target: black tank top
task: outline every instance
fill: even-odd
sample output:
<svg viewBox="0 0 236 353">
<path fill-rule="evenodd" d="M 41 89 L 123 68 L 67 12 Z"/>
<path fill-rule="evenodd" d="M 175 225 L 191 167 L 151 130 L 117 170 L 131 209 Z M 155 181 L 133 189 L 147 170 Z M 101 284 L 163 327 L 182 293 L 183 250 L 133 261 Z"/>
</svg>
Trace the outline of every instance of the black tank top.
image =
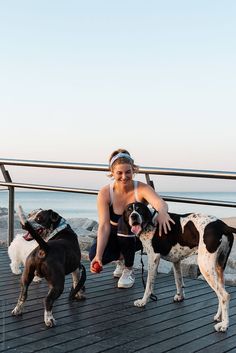
<svg viewBox="0 0 236 353">
<path fill-rule="evenodd" d="M 113 183 L 111 183 L 110 186 L 110 204 L 109 208 L 110 216 L 110 221 L 113 223 L 117 224 L 121 215 L 116 214 L 113 209 Z M 134 183 L 134 191 L 135 201 L 138 201 L 137 193 L 138 181 L 135 180 Z"/>
</svg>

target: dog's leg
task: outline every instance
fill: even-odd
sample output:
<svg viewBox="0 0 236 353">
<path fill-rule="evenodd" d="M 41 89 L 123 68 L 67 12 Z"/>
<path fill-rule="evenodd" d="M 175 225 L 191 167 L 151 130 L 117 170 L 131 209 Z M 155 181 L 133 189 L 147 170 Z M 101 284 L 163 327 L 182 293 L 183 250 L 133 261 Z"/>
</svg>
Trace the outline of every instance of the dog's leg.
<svg viewBox="0 0 236 353">
<path fill-rule="evenodd" d="M 13 259 L 10 264 L 10 266 L 12 273 L 17 275 L 22 273 L 21 269 L 20 268 L 21 263 L 17 261 L 13 261 Z"/>
<path fill-rule="evenodd" d="M 206 253 L 198 256 L 198 262 L 200 270 L 202 274 L 210 286 L 215 292 L 218 298 L 218 309 L 217 313 L 214 317 L 214 321 L 220 321 L 214 326 L 215 330 L 219 332 L 219 331 L 224 332 L 226 331 L 229 325 L 228 306 L 229 308 L 230 295 L 226 291 L 224 287 L 223 270 L 220 266 L 216 264 L 217 260 L 216 259 L 216 253 L 212 254 Z"/>
<path fill-rule="evenodd" d="M 224 287 L 224 272 L 223 268 L 219 265 L 216 266 L 217 279 L 219 291 L 219 296 L 218 294 L 219 301 L 217 314 L 215 315 L 214 320 L 219 322 L 219 324 L 216 324 L 215 327 L 216 331 L 226 331 L 229 325 L 229 317 L 228 313 L 229 309 L 230 294 L 226 292 L 225 288 Z M 226 326 L 226 329 L 222 329 L 222 324 L 222 323 L 226 323 L 223 326 Z"/>
<path fill-rule="evenodd" d="M 183 301 L 185 297 L 184 290 L 184 285 L 182 273 L 181 266 L 181 261 L 179 261 L 173 263 L 173 268 L 175 280 L 176 288 L 177 292 L 175 296 L 174 297 L 174 302 L 179 302 Z"/>
<path fill-rule="evenodd" d="M 33 282 L 38 283 L 40 283 L 41 282 L 43 278 L 38 276 L 36 271 L 35 274 L 35 275 L 33 279 Z"/>
<path fill-rule="evenodd" d="M 52 280 L 47 281 L 50 283 L 49 286 L 50 288 L 47 296 L 44 301 L 44 321 L 46 326 L 48 327 L 52 327 L 56 325 L 56 321 L 53 316 L 52 311 L 53 305 L 55 301 L 62 293 L 64 289 L 64 282 L 65 278 L 64 274 L 58 274 L 57 272 L 57 277 L 54 275 L 51 277 L 58 280 Z"/>
<path fill-rule="evenodd" d="M 134 301 L 134 305 L 138 307 L 142 307 L 145 306 L 153 292 L 154 284 L 158 266 L 160 261 L 160 254 L 154 253 L 152 246 L 151 245 L 147 248 L 145 248 L 146 253 L 147 251 L 148 259 L 148 274 L 146 286 L 144 294 L 142 299 L 137 299 L 139 300 Z"/>
<path fill-rule="evenodd" d="M 20 264 L 21 266 L 22 262 L 19 256 L 18 251 L 18 247 L 19 245 L 16 239 L 14 239 L 14 240 L 10 245 L 8 249 L 8 254 L 11 261 L 10 266 L 12 273 L 17 275 L 22 273 L 21 269 L 20 268 Z"/>
<path fill-rule="evenodd" d="M 84 294 L 85 289 L 84 284 L 85 280 L 82 280 L 83 282 L 81 285 L 81 278 L 83 274 L 81 276 L 81 270 L 80 272 L 79 267 L 76 271 L 72 272 L 73 287 L 72 287 L 69 298 L 71 299 L 82 300 L 86 298 Z M 76 291 L 78 287 L 80 288 L 76 293 Z M 83 272 L 83 269 L 82 270 Z"/>
<path fill-rule="evenodd" d="M 12 315 L 17 316 L 22 314 L 23 310 L 24 304 L 27 298 L 28 288 L 33 279 L 34 275 L 34 270 L 35 270 L 34 266 L 27 266 L 24 270 L 21 279 L 21 292 L 17 302 L 16 306 L 12 311 Z"/>
</svg>

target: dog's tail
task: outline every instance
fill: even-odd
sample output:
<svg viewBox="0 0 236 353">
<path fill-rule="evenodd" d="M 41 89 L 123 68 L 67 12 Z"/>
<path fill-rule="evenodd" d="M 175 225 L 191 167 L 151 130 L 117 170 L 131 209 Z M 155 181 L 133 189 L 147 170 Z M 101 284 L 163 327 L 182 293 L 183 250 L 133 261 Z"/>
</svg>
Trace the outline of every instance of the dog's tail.
<svg viewBox="0 0 236 353">
<path fill-rule="evenodd" d="M 86 280 L 86 270 L 84 266 L 84 265 L 81 264 L 80 266 L 81 270 L 81 275 L 78 283 L 75 287 L 74 289 L 72 286 L 69 297 L 70 300 L 74 300 L 76 295 L 84 286 L 84 284 Z"/>
<path fill-rule="evenodd" d="M 23 227 L 23 228 L 27 230 L 30 234 L 37 242 L 42 250 L 43 250 L 47 253 L 49 248 L 48 244 L 42 238 L 35 230 L 31 223 L 28 221 L 26 221 Z"/>
<path fill-rule="evenodd" d="M 232 233 L 236 235 L 236 228 L 229 226 L 227 226 L 226 230 L 227 234 L 230 233 Z"/>
<path fill-rule="evenodd" d="M 224 271 L 233 245 L 234 239 L 234 233 L 236 236 L 236 228 L 228 226 L 227 224 L 223 222 L 223 234 L 227 237 L 228 243 L 228 247 L 224 248 L 222 248 L 220 253 L 219 254 L 218 259 L 218 263 Z"/>
</svg>

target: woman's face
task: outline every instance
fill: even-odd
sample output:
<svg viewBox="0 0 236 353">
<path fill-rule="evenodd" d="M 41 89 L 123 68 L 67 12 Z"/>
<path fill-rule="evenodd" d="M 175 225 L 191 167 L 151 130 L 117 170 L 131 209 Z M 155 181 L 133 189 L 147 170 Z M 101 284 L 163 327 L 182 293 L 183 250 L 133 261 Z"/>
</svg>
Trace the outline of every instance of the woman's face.
<svg viewBox="0 0 236 353">
<path fill-rule="evenodd" d="M 133 170 L 132 165 L 127 163 L 123 164 L 116 164 L 112 169 L 112 174 L 116 182 L 117 181 L 123 183 L 121 184 L 125 184 L 127 183 L 131 180 L 133 179 Z"/>
</svg>

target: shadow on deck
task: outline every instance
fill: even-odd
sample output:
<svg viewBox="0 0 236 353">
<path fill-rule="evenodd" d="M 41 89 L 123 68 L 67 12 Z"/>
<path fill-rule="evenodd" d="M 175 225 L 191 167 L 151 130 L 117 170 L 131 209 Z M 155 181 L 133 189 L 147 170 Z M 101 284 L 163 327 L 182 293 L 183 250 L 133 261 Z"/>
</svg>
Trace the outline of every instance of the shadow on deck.
<svg viewBox="0 0 236 353">
<path fill-rule="evenodd" d="M 0 350 L 4 352 L 78 352 L 85 353 L 110 352 L 114 353 L 121 352 L 156 352 L 183 352 L 187 353 L 196 352 L 221 352 L 236 352 L 236 287 L 226 287 L 231 294 L 230 311 L 230 326 L 227 333 L 215 333 L 213 326 L 213 317 L 217 310 L 217 301 L 214 293 L 204 281 L 186 278 L 186 300 L 181 303 L 173 303 L 172 299 L 175 293 L 175 286 L 173 277 L 169 275 L 158 274 L 155 289 L 158 298 L 157 302 L 150 301 L 144 310 L 133 306 L 133 301 L 143 295 L 143 287 L 141 277 L 141 270 L 136 270 L 136 282 L 133 288 L 124 290 L 116 287 L 117 280 L 112 277 L 113 266 L 106 266 L 103 272 L 97 276 L 87 271 L 86 293 L 87 297 L 86 301 L 69 303 L 68 296 L 71 285 L 71 277 L 67 276 L 64 292 L 54 305 L 54 316 L 57 321 L 57 326 L 49 329 L 45 327 L 43 320 L 43 301 L 48 289 L 45 281 L 39 284 L 31 283 L 23 316 L 19 318 L 11 317 L 11 311 L 15 306 L 19 293 L 19 277 L 12 274 L 9 267 L 9 261 L 6 247 L 0 246 L 0 302 L 1 306 L 0 333 L 1 337 Z M 85 263 L 87 270 L 89 263 Z"/>
</svg>

